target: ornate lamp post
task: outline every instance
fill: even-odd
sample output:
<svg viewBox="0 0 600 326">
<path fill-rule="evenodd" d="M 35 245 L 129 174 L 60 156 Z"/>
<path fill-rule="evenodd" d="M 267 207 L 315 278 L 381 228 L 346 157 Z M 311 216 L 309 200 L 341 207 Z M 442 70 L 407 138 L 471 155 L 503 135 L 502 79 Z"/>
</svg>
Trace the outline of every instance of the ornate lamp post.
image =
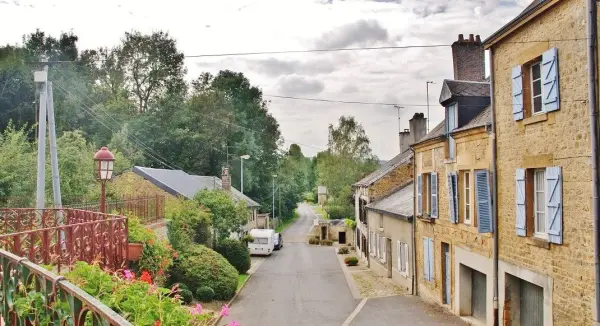
<svg viewBox="0 0 600 326">
<path fill-rule="evenodd" d="M 101 185 L 100 212 L 105 213 L 106 197 L 105 187 L 106 181 L 110 180 L 113 174 L 114 156 L 108 149 L 107 147 L 103 147 L 94 155 L 96 178 L 100 181 Z"/>
</svg>

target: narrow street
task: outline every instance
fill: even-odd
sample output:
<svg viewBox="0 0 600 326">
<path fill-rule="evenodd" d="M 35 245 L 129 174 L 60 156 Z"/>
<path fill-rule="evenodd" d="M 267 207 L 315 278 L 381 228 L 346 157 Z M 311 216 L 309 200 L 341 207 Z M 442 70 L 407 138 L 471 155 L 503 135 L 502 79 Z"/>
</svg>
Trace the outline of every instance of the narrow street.
<svg viewBox="0 0 600 326">
<path fill-rule="evenodd" d="M 353 298 L 340 266 L 331 247 L 313 246 L 307 244 L 307 235 L 312 225 L 315 216 L 306 204 L 301 204 L 298 209 L 299 219 L 283 233 L 284 247 L 266 259 L 249 280 L 245 287 L 232 305 L 229 318 L 237 320 L 243 325 L 341 325 L 353 311 L 359 302 Z"/>
</svg>

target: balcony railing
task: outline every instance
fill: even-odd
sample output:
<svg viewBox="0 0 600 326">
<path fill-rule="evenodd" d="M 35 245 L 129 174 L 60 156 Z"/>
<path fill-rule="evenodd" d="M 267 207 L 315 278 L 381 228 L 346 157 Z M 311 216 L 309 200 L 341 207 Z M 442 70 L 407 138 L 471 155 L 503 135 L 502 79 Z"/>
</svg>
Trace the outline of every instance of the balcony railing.
<svg viewBox="0 0 600 326">
<path fill-rule="evenodd" d="M 77 261 L 84 261 L 90 263 L 98 263 L 102 266 L 113 270 L 124 267 L 127 261 L 128 233 L 127 218 L 122 216 L 101 213 L 74 209 L 8 209 L 0 209 L 0 247 L 18 256 L 27 258 L 31 262 L 37 264 L 51 265 L 59 272 L 64 268 L 70 266 Z"/>
<path fill-rule="evenodd" d="M 2 325 L 70 325 L 74 326 L 95 325 L 132 326 L 127 320 L 96 299 L 66 280 L 62 277 L 50 272 L 26 259 L 0 249 L 0 272 L 2 279 L 0 286 L 0 300 L 2 316 Z"/>
<path fill-rule="evenodd" d="M 106 204 L 106 212 L 117 212 L 122 215 L 132 214 L 140 219 L 144 224 L 148 224 L 156 222 L 164 218 L 165 212 L 165 196 L 161 195 L 155 195 L 157 196 L 137 197 L 126 197 L 115 199 L 107 199 Z M 100 209 L 100 203 L 96 201 L 81 201 L 64 206 L 71 208 L 98 212 Z"/>
</svg>

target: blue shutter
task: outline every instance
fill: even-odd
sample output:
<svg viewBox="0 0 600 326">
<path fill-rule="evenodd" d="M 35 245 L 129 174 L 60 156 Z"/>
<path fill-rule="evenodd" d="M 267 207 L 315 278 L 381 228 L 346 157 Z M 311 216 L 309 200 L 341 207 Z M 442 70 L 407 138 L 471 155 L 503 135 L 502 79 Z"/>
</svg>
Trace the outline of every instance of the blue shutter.
<svg viewBox="0 0 600 326">
<path fill-rule="evenodd" d="M 523 89 L 522 66 L 517 66 L 512 69 L 512 76 L 511 74 L 512 82 L 512 87 L 513 109 L 513 118 L 515 121 L 523 119 Z"/>
<path fill-rule="evenodd" d="M 476 196 L 476 201 L 478 217 L 478 232 L 483 233 L 492 232 L 492 209 L 489 182 L 489 174 L 487 170 L 479 170 L 475 172 Z"/>
<path fill-rule="evenodd" d="M 542 96 L 544 111 L 549 112 L 559 110 L 559 83 L 558 60 L 557 48 L 553 48 L 543 53 L 542 58 L 542 79 L 543 83 L 542 92 Z"/>
<path fill-rule="evenodd" d="M 434 260 L 435 262 L 434 249 L 434 243 L 433 238 L 428 238 L 429 243 L 428 247 L 429 253 L 429 262 L 430 260 L 429 267 L 429 271 L 430 281 L 433 281 L 435 278 L 435 272 L 434 265 L 435 267 Z"/>
<path fill-rule="evenodd" d="M 516 205 L 516 234 L 519 236 L 526 236 L 526 188 L 525 169 L 516 169 L 516 187 L 515 191 Z"/>
<path fill-rule="evenodd" d="M 455 218 L 454 223 L 458 223 L 458 219 L 459 215 L 458 208 L 459 204 L 458 203 L 458 175 L 456 172 L 452 174 L 452 182 L 454 202 L 454 214 Z"/>
<path fill-rule="evenodd" d="M 423 267 L 424 275 L 424 279 L 427 281 L 431 280 L 430 279 L 430 266 L 429 245 L 429 239 L 424 237 L 423 240 L 423 245 L 424 269 Z"/>
<path fill-rule="evenodd" d="M 422 181 L 422 177 L 421 175 L 417 175 L 417 215 L 420 216 L 422 215 L 423 210 L 422 189 L 423 188 Z"/>
<path fill-rule="evenodd" d="M 433 218 L 437 218 L 438 216 L 438 182 L 437 173 L 431 173 L 430 183 L 431 185 L 431 216 Z"/>
<path fill-rule="evenodd" d="M 546 200 L 547 212 L 546 227 L 548 234 L 548 239 L 550 243 L 562 244 L 562 182 L 561 167 L 548 167 L 546 170 Z"/>
<path fill-rule="evenodd" d="M 447 176 L 447 184 L 448 200 L 449 206 L 448 204 L 449 212 L 449 218 L 452 223 L 456 223 L 456 217 L 454 207 L 454 200 L 455 198 L 453 193 L 452 178 L 452 173 L 448 173 Z"/>
</svg>

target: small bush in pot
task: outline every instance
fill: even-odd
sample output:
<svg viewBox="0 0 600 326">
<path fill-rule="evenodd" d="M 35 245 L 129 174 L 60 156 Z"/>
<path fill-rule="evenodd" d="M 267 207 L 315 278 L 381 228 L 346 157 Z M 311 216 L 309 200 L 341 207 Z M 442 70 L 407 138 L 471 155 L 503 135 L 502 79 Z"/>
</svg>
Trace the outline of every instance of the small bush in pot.
<svg viewBox="0 0 600 326">
<path fill-rule="evenodd" d="M 210 287 L 206 286 L 202 286 L 197 290 L 196 295 L 196 297 L 199 301 L 204 302 L 212 302 L 215 296 L 215 291 Z"/>
<path fill-rule="evenodd" d="M 356 266 L 358 263 L 358 258 L 354 256 L 350 256 L 352 257 L 347 257 L 344 259 L 344 263 L 348 266 Z"/>
<path fill-rule="evenodd" d="M 338 254 L 349 254 L 349 250 L 348 247 L 340 247 L 338 250 Z"/>
<path fill-rule="evenodd" d="M 320 243 L 322 245 L 332 246 L 333 245 L 333 241 L 332 240 L 324 239 L 326 240 L 321 240 Z"/>
</svg>

